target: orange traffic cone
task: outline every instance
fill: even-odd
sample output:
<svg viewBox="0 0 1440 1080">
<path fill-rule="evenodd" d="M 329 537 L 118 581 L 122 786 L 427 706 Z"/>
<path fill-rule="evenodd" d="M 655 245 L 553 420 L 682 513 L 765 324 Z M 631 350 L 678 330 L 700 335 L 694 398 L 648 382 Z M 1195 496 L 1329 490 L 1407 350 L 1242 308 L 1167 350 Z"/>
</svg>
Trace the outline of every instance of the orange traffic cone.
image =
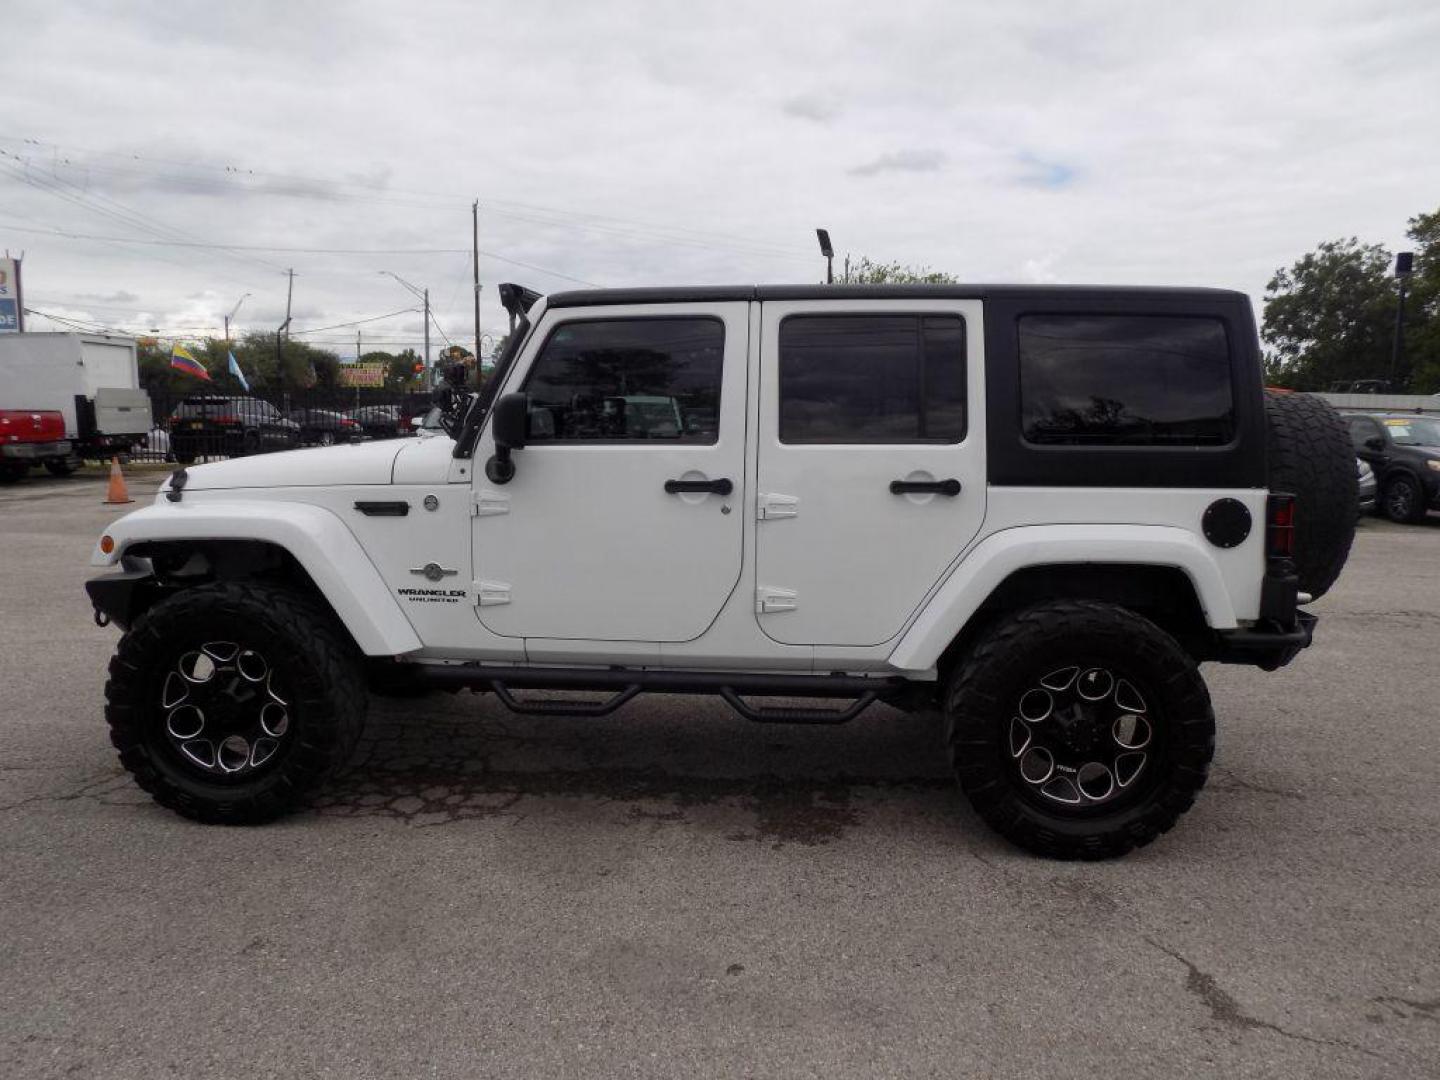
<svg viewBox="0 0 1440 1080">
<path fill-rule="evenodd" d="M 129 495 L 117 456 L 112 458 L 107 493 L 104 505 L 117 505 L 135 502 Z"/>
</svg>

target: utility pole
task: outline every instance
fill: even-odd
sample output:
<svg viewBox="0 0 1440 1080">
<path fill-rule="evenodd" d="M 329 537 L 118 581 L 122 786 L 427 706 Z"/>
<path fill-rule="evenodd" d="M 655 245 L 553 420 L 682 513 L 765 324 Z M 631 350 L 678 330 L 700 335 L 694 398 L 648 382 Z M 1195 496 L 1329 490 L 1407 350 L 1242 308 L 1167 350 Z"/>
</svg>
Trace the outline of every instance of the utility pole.
<svg viewBox="0 0 1440 1080">
<path fill-rule="evenodd" d="M 22 280 L 21 276 L 24 251 L 19 256 L 13 258 L 13 266 L 16 280 L 14 284 L 16 309 L 16 331 L 23 333 L 25 329 L 25 310 Z M 5 251 L 5 258 L 10 258 L 8 247 Z"/>
<path fill-rule="evenodd" d="M 357 356 L 356 363 L 359 364 L 362 356 L 361 345 L 361 332 L 357 327 Z"/>
<path fill-rule="evenodd" d="M 474 325 L 476 372 L 476 384 L 478 385 L 481 374 L 481 320 L 480 313 L 481 289 L 478 268 L 478 198 L 472 204 L 472 257 L 474 300 Z"/>
<path fill-rule="evenodd" d="M 285 335 L 288 341 L 289 335 L 289 327 L 291 320 L 291 306 L 293 295 L 293 288 L 294 270 L 291 268 L 287 271 L 288 275 L 287 300 L 286 317 L 284 325 Z"/>
<path fill-rule="evenodd" d="M 425 367 L 429 376 L 431 389 L 435 386 L 434 372 L 430 364 L 430 315 L 429 292 L 427 287 L 423 292 L 424 300 L 424 355 Z"/>
<path fill-rule="evenodd" d="M 1407 279 L 1413 271 L 1413 252 L 1400 252 L 1396 256 L 1395 274 L 1398 286 L 1398 302 L 1392 349 L 1390 381 L 1392 391 L 1398 389 L 1399 370 L 1403 352 L 1404 319 Z"/>
</svg>

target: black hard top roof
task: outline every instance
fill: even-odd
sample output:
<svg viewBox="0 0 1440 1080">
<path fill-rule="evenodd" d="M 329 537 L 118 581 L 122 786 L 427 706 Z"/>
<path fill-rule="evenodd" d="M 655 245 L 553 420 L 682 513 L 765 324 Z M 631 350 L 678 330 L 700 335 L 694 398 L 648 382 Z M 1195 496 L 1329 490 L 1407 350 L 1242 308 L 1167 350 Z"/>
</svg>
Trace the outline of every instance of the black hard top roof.
<svg viewBox="0 0 1440 1080">
<path fill-rule="evenodd" d="M 744 301 L 799 301 L 823 299 L 963 299 L 1081 300 L 1088 299 L 1174 300 L 1184 298 L 1248 300 L 1244 293 L 1216 288 L 1079 285 L 947 284 L 841 285 L 765 285 L 645 287 L 564 291 L 547 296 L 548 308 L 612 305 Z"/>
</svg>

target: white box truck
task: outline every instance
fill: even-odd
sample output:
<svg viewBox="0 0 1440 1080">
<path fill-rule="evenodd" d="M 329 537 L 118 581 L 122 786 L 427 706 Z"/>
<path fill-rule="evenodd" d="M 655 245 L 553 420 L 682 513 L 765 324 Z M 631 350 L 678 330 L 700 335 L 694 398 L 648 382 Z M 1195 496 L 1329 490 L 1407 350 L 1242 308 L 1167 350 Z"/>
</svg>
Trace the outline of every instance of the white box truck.
<svg viewBox="0 0 1440 1080">
<path fill-rule="evenodd" d="M 77 457 L 101 457 L 125 453 L 144 440 L 153 425 L 150 397 L 139 385 L 137 349 L 133 338 L 95 334 L 27 333 L 0 335 L 0 410 L 58 411 L 64 418 L 65 436 Z"/>
</svg>

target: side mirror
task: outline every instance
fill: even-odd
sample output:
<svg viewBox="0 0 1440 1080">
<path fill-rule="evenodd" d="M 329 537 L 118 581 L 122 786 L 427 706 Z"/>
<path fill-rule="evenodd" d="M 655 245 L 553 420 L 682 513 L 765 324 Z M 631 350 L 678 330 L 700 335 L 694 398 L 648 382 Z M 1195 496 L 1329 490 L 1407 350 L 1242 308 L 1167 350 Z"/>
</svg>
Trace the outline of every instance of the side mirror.
<svg viewBox="0 0 1440 1080">
<path fill-rule="evenodd" d="M 412 416 L 409 421 L 409 426 L 412 428 L 417 430 L 423 426 L 424 416 Z"/>
<path fill-rule="evenodd" d="M 487 461 L 485 469 L 487 478 L 495 484 L 507 484 L 515 476 L 515 467 L 511 455 L 512 451 L 522 449 L 526 444 L 529 403 L 528 395 L 520 393 L 502 395 L 492 406 L 491 431 L 495 446 L 495 454 Z"/>
<path fill-rule="evenodd" d="M 1369 449 L 1375 451 L 1383 451 L 1386 445 L 1385 440 L 1382 436 L 1371 436 L 1366 439 L 1364 445 Z"/>
</svg>

